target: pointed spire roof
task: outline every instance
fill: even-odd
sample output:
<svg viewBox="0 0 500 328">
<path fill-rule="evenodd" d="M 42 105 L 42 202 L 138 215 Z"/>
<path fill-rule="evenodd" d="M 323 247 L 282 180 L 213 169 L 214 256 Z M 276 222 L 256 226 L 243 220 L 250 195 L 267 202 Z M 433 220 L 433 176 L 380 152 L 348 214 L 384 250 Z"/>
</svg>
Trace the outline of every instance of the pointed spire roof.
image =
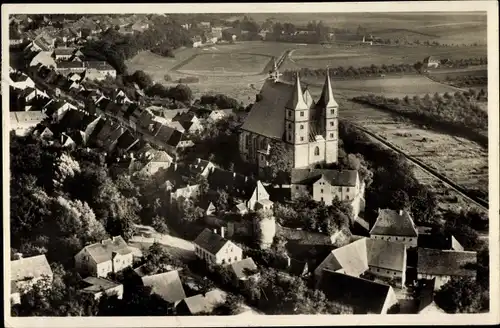
<svg viewBox="0 0 500 328">
<path fill-rule="evenodd" d="M 322 107 L 338 107 L 338 105 L 333 96 L 333 92 L 329 73 L 329 69 L 327 68 L 325 81 L 320 98 L 317 104 Z"/>
<path fill-rule="evenodd" d="M 295 83 L 293 87 L 291 96 L 288 101 L 285 107 L 289 109 L 298 110 L 307 110 L 308 108 L 307 104 L 305 103 L 298 73 L 297 72 Z"/>
</svg>

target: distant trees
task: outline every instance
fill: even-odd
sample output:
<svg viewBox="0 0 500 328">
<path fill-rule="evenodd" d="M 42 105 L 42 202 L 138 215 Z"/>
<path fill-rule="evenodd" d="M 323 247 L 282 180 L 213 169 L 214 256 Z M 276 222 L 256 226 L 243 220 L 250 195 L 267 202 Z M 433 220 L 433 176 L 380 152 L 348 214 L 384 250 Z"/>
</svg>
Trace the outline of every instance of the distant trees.
<svg viewBox="0 0 500 328">
<path fill-rule="evenodd" d="M 131 79 L 136 82 L 141 89 L 145 89 L 153 84 L 153 81 L 150 76 L 143 71 L 141 70 L 137 70 L 132 74 Z"/>
<path fill-rule="evenodd" d="M 242 104 L 235 99 L 222 94 L 216 94 L 214 95 L 205 95 L 201 96 L 200 101 L 200 105 L 214 105 L 219 109 L 227 109 L 242 110 L 243 108 Z"/>
<path fill-rule="evenodd" d="M 145 95 L 152 97 L 169 98 L 175 101 L 188 104 L 193 98 L 193 94 L 191 90 L 187 85 L 183 84 L 179 84 L 174 87 L 168 88 L 158 83 L 156 83 L 151 85 L 145 89 Z"/>
</svg>

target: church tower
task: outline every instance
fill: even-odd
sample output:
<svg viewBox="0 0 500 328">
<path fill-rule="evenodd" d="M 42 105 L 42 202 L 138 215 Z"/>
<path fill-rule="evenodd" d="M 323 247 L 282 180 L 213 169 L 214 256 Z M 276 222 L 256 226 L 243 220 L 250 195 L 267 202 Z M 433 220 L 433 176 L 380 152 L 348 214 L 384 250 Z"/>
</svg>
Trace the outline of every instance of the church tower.
<svg viewBox="0 0 500 328">
<path fill-rule="evenodd" d="M 309 164 L 308 148 L 309 150 L 309 116 L 310 118 L 309 108 L 304 99 L 299 76 L 297 73 L 291 96 L 285 106 L 285 141 L 289 146 L 293 148 L 293 168 L 307 167 Z"/>
<path fill-rule="evenodd" d="M 326 143 L 325 148 L 325 162 L 328 164 L 338 162 L 338 105 L 333 96 L 331 81 L 328 68 L 325 81 L 320 98 L 317 103 L 318 109 L 324 112 L 324 130 Z"/>
</svg>

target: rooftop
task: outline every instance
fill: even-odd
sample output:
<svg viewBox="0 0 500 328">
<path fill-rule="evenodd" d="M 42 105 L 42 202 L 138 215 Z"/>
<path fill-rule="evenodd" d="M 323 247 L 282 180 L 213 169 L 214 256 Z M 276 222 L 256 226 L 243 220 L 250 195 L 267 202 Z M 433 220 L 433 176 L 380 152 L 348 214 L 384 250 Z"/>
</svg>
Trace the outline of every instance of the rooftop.
<svg viewBox="0 0 500 328">
<path fill-rule="evenodd" d="M 11 261 L 11 281 L 19 281 L 37 278 L 44 276 L 48 276 L 52 277 L 52 271 L 48 262 L 45 255 L 41 254 L 43 255 L 39 255 L 26 258 L 22 258 L 18 260 Z"/>
<path fill-rule="evenodd" d="M 107 239 L 102 241 L 101 242 L 86 246 L 85 248 L 89 253 L 95 261 L 96 263 L 100 263 L 105 262 L 111 260 L 113 252 L 115 252 L 121 255 L 131 254 L 131 251 L 126 243 L 121 236 L 116 236 L 111 239 Z"/>
<path fill-rule="evenodd" d="M 224 245 L 230 241 L 226 239 L 220 235 L 207 228 L 205 228 L 198 236 L 194 241 L 194 245 L 195 244 L 204 249 L 212 254 L 215 254 L 221 250 Z"/>
<path fill-rule="evenodd" d="M 107 290 L 122 285 L 120 284 L 112 281 L 101 277 L 94 277 L 90 276 L 82 280 L 86 283 L 90 285 L 89 286 L 84 288 L 81 290 L 82 292 L 93 293 L 93 294 L 101 292 L 103 290 Z"/>
<path fill-rule="evenodd" d="M 292 169 L 291 176 L 291 183 L 296 184 L 311 185 L 323 177 L 326 180 L 333 186 L 346 186 L 355 187 L 358 176 L 358 172 L 355 170 L 346 170 L 338 171 L 340 170 L 317 169 Z"/>
<path fill-rule="evenodd" d="M 407 211 L 402 211 L 398 212 L 394 210 L 390 209 L 380 209 L 379 214 L 375 223 L 370 232 L 371 235 L 405 236 L 406 237 L 417 237 L 418 235 L 417 229 L 410 215 Z"/>
<path fill-rule="evenodd" d="M 245 279 L 248 275 L 249 272 L 253 272 L 257 271 L 257 267 L 255 263 L 251 257 L 232 263 L 229 266 L 231 270 L 236 276 L 239 279 Z"/>
<path fill-rule="evenodd" d="M 143 285 L 152 287 L 152 292 L 157 294 L 161 296 L 164 300 L 168 302 L 173 303 L 183 300 L 186 296 L 179 275 L 178 271 L 174 270 L 174 271 L 167 272 L 148 276 L 142 276 Z"/>
</svg>

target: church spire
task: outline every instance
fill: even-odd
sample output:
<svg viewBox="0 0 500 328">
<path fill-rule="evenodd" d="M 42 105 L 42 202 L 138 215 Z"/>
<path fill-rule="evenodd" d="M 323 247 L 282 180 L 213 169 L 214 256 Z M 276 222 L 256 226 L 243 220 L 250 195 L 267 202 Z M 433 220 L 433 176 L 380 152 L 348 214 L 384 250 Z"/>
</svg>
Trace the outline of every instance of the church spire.
<svg viewBox="0 0 500 328">
<path fill-rule="evenodd" d="M 338 105 L 333 96 L 333 94 L 329 70 L 327 67 L 326 73 L 326 77 L 325 81 L 320 98 L 318 101 L 318 105 L 325 108 L 332 107 L 338 107 Z"/>
<path fill-rule="evenodd" d="M 289 109 L 298 110 L 305 110 L 309 108 L 304 100 L 299 75 L 297 72 L 295 82 L 291 96 L 287 103 L 285 107 Z"/>
</svg>

